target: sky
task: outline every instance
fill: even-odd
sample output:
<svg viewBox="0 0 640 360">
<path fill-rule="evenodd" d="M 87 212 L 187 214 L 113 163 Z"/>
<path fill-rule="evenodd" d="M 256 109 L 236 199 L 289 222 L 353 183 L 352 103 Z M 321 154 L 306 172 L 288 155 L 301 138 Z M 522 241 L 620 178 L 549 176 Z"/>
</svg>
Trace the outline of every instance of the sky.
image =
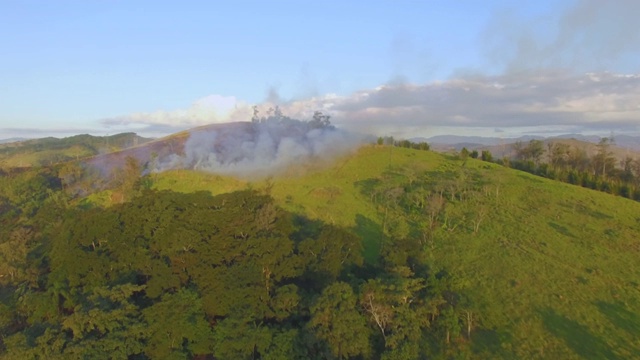
<svg viewBox="0 0 640 360">
<path fill-rule="evenodd" d="M 300 1 L 286 0 L 260 1 L 58 1 L 0 0 L 0 138 L 62 136 L 84 133 L 104 135 L 128 131 L 155 137 L 210 123 L 250 120 L 252 106 L 257 104 L 264 114 L 269 107 L 280 106 L 288 117 L 307 118 L 317 109 L 331 115 L 333 124 L 362 132 L 400 137 L 431 136 L 445 134 L 513 137 L 525 134 L 581 133 L 606 135 L 610 133 L 640 134 L 640 30 L 636 17 L 640 12 L 640 0 L 439 1 Z"/>
</svg>

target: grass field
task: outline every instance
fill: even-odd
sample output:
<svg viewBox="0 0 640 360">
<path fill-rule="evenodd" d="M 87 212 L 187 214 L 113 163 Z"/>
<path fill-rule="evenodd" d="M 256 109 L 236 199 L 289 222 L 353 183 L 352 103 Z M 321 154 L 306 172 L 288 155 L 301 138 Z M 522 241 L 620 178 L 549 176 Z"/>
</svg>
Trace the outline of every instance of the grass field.
<svg viewBox="0 0 640 360">
<path fill-rule="evenodd" d="M 637 265 L 640 253 L 640 203 L 594 191 L 533 176 L 525 173 L 472 159 L 465 161 L 430 152 L 398 148 L 368 146 L 325 167 L 299 166 L 280 176 L 251 181 L 183 170 L 155 174 L 155 188 L 186 192 L 205 190 L 217 194 L 250 187 L 270 193 L 282 207 L 307 216 L 350 228 L 363 237 L 366 259 L 376 261 L 381 242 L 387 236 L 382 229 L 387 215 L 367 187 L 402 187 L 405 192 L 426 191 L 457 185 L 464 196 L 449 191 L 445 221 L 440 223 L 430 243 L 424 247 L 432 267 L 445 270 L 455 276 L 460 290 L 467 298 L 467 307 L 478 325 L 467 345 L 469 358 L 624 359 L 640 355 L 640 271 Z M 406 206 L 392 209 L 394 216 L 407 218 L 413 233 L 417 233 L 421 214 Z"/>
</svg>

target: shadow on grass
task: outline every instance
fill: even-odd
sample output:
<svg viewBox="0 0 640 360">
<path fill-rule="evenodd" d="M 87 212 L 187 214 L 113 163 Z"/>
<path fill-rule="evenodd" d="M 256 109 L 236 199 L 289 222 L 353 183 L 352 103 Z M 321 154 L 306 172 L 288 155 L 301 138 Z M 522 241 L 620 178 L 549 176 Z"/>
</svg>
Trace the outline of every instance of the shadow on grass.
<svg viewBox="0 0 640 360">
<path fill-rule="evenodd" d="M 384 235 L 380 225 L 368 218 L 360 214 L 358 214 L 355 219 L 356 225 L 354 229 L 355 233 L 362 238 L 363 244 L 363 254 L 364 258 L 367 263 L 374 264 L 378 262 L 378 258 L 380 254 L 381 243 Z"/>
<path fill-rule="evenodd" d="M 610 322 L 618 328 L 623 330 L 634 336 L 640 335 L 640 316 L 626 309 L 624 305 L 620 304 L 614 304 L 600 301 L 595 303 L 601 313 L 608 318 Z"/>
<path fill-rule="evenodd" d="M 509 335 L 505 333 L 500 333 L 494 330 L 490 329 L 478 329 L 473 332 L 472 337 L 472 351 L 477 354 L 499 354 L 502 350 L 501 344 L 508 342 L 511 340 Z"/>
<path fill-rule="evenodd" d="M 542 316 L 544 325 L 547 330 L 557 337 L 565 341 L 566 345 L 574 351 L 578 355 L 586 359 L 620 359 L 603 340 L 591 333 L 587 327 L 556 313 L 553 309 L 547 308 L 539 312 Z"/>
<path fill-rule="evenodd" d="M 563 235 L 568 237 L 575 238 L 575 236 L 570 232 L 568 228 L 562 225 L 560 225 L 554 222 L 548 222 L 548 225 L 554 229 L 559 233 Z"/>
</svg>

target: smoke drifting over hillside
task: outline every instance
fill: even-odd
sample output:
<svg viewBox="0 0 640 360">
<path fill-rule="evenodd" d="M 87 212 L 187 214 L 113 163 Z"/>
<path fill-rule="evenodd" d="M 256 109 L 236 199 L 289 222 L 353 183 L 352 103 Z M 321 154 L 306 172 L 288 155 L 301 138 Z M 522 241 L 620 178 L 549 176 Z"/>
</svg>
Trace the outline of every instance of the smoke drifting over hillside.
<svg viewBox="0 0 640 360">
<path fill-rule="evenodd" d="M 192 130 L 181 154 L 172 154 L 161 159 L 156 164 L 152 164 L 151 171 L 163 171 L 173 169 L 191 169 L 242 177 L 268 176 L 275 175 L 293 165 L 312 165 L 329 160 L 353 150 L 362 143 L 363 137 L 336 128 L 328 124 L 328 118 L 319 118 L 306 122 L 279 116 L 273 116 L 268 118 L 251 122 L 239 122 Z"/>
</svg>

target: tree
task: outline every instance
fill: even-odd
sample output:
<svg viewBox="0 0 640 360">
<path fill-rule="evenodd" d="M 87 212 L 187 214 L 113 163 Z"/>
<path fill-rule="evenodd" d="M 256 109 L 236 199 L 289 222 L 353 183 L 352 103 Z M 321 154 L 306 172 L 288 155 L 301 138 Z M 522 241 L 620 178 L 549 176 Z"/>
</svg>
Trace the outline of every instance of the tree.
<svg viewBox="0 0 640 360">
<path fill-rule="evenodd" d="M 143 311 L 144 318 L 148 324 L 149 338 L 144 352 L 153 358 L 166 358 L 174 353 L 184 358 L 192 358 L 196 355 L 210 353 L 209 348 L 212 344 L 213 337 L 205 317 L 198 294 L 191 290 L 183 289 L 174 294 L 167 294 L 163 296 L 161 301 Z"/>
<path fill-rule="evenodd" d="M 123 177 L 123 188 L 126 190 L 131 191 L 136 189 L 140 178 L 142 167 L 140 163 L 136 158 L 130 156 L 126 156 Z"/>
<path fill-rule="evenodd" d="M 15 230 L 11 235 L 11 240 L 1 243 L 0 244 L 0 285 L 7 284 L 16 284 L 24 280 L 27 263 L 28 246 L 27 243 L 29 239 L 19 238 L 13 235 L 17 232 L 27 228 L 20 228 Z"/>
<path fill-rule="evenodd" d="M 112 173 L 111 186 L 115 188 L 119 188 L 120 196 L 124 201 L 124 197 L 131 198 L 140 187 L 141 181 L 140 183 L 142 168 L 142 166 L 138 160 L 131 156 L 127 156 L 122 167 L 117 169 Z"/>
<path fill-rule="evenodd" d="M 533 161 L 536 165 L 539 164 L 541 158 L 544 153 L 544 143 L 540 140 L 531 139 L 526 149 L 527 157 Z"/>
<path fill-rule="evenodd" d="M 445 334 L 445 340 L 446 344 L 450 344 L 451 337 L 458 337 L 462 329 L 460 323 L 459 318 L 452 306 L 446 306 L 442 311 L 441 309 L 440 314 L 438 317 L 438 324 L 443 330 Z"/>
<path fill-rule="evenodd" d="M 326 128 L 330 126 L 330 115 L 323 114 L 322 111 L 315 111 L 312 119 L 310 122 L 311 127 L 314 128 Z"/>
<path fill-rule="evenodd" d="M 59 169 L 58 173 L 58 177 L 59 177 L 64 189 L 68 191 L 70 186 L 81 180 L 84 174 L 84 169 L 78 164 L 74 162 L 68 162 Z"/>
<path fill-rule="evenodd" d="M 521 140 L 517 141 L 511 145 L 512 150 L 515 152 L 515 155 L 514 155 L 517 160 L 524 160 L 524 145 Z"/>
<path fill-rule="evenodd" d="M 597 153 L 592 159 L 593 168 L 594 174 L 600 174 L 601 176 L 606 178 L 609 173 L 615 168 L 615 158 L 610 150 L 610 148 L 613 142 L 610 138 L 603 137 L 599 142 L 597 146 Z"/>
<path fill-rule="evenodd" d="M 549 159 L 551 166 L 555 169 L 563 169 L 568 165 L 571 151 L 569 144 L 557 142 L 553 143 L 549 143 L 550 147 L 549 150 Z"/>
<path fill-rule="evenodd" d="M 460 158 L 464 161 L 466 161 L 470 154 L 469 150 L 465 147 L 463 147 L 460 152 Z"/>
<path fill-rule="evenodd" d="M 385 136 L 384 139 L 384 144 L 388 146 L 393 146 L 395 143 L 395 141 L 393 137 L 391 136 Z"/>
<path fill-rule="evenodd" d="M 67 344 L 64 350 L 65 356 L 71 358 L 92 358 L 99 357 L 106 353 L 115 358 L 124 358 L 142 353 L 147 334 L 146 333 L 147 325 L 141 319 L 139 309 L 134 303 L 133 298 L 135 294 L 143 291 L 144 286 L 125 284 L 112 287 L 98 287 L 93 289 L 84 304 L 76 308 L 74 313 L 65 318 L 62 324 L 62 330 L 73 333 L 73 337 Z"/>
<path fill-rule="evenodd" d="M 585 149 L 583 148 L 574 147 L 573 149 L 569 151 L 567 161 L 569 166 L 573 169 L 579 172 L 584 172 L 588 170 L 589 166 L 589 159 Z"/>
<path fill-rule="evenodd" d="M 481 154 L 481 159 L 484 161 L 491 162 L 493 159 L 493 157 L 490 151 L 488 150 L 483 150 Z"/>
<path fill-rule="evenodd" d="M 515 152 L 515 156 L 517 160 L 524 161 L 533 161 L 536 166 L 539 162 L 541 157 L 544 152 L 544 143 L 539 140 L 531 139 L 527 145 L 525 145 L 520 141 L 518 141 L 511 146 Z"/>
<path fill-rule="evenodd" d="M 624 182 L 629 183 L 633 183 L 634 179 L 634 159 L 627 155 L 624 159 L 620 161 L 621 168 L 620 179 Z"/>
<path fill-rule="evenodd" d="M 396 266 L 388 270 L 388 277 L 373 279 L 362 285 L 360 303 L 372 323 L 382 337 L 387 358 L 405 358 L 410 359 L 421 358 L 418 345 L 420 341 L 422 330 L 429 326 L 429 307 L 425 305 L 427 300 L 424 291 L 426 284 L 423 278 L 414 276 L 413 272 L 406 266 Z"/>
<path fill-rule="evenodd" d="M 264 354 L 271 348 L 273 335 L 272 331 L 261 322 L 249 321 L 250 320 L 237 316 L 233 315 L 223 319 L 217 323 L 213 330 L 213 335 L 214 339 L 213 350 L 216 359 L 255 359 Z"/>
<path fill-rule="evenodd" d="M 489 213 L 489 210 L 483 205 L 482 205 L 480 201 L 478 201 L 476 207 L 476 209 L 474 213 L 475 215 L 473 219 L 472 218 L 473 230 L 474 234 L 478 234 L 480 226 L 482 222 L 486 217 Z"/>
<path fill-rule="evenodd" d="M 380 332 L 386 344 L 389 327 L 393 317 L 393 304 L 391 304 L 386 293 L 384 284 L 383 284 L 378 280 L 369 280 L 369 282 L 363 285 L 361 290 L 362 296 L 360 302 L 363 308 L 369 316 L 369 320 L 373 322 Z"/>
<path fill-rule="evenodd" d="M 326 342 L 333 355 L 339 359 L 368 354 L 369 349 L 369 332 L 366 326 L 366 321 L 356 308 L 357 298 L 348 284 L 341 282 L 337 282 L 328 286 L 310 309 L 312 317 L 309 324 L 318 338 Z"/>
<path fill-rule="evenodd" d="M 352 264 L 358 265 L 362 265 L 362 242 L 360 238 L 349 233 L 342 231 L 338 228 L 330 225 L 324 225 L 319 231 L 315 239 L 311 238 L 307 238 L 298 244 L 298 251 L 305 261 L 307 270 L 308 282 L 325 285 L 336 280 L 344 268 Z"/>
</svg>

